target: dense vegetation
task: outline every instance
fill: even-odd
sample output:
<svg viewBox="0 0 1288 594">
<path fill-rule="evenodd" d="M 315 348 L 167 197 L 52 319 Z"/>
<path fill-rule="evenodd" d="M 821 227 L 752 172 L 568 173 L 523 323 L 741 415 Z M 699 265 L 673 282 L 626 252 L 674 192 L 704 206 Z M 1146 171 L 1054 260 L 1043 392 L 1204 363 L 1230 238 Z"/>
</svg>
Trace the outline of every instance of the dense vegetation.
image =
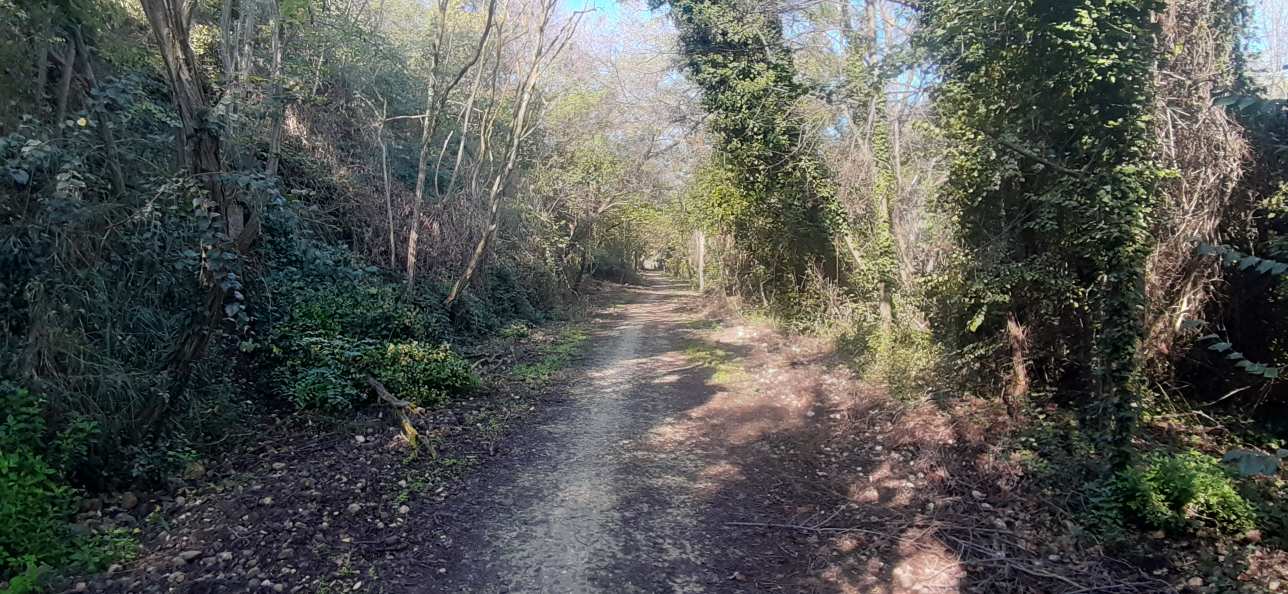
<svg viewBox="0 0 1288 594">
<path fill-rule="evenodd" d="M 1010 420 L 998 444 L 1029 464 L 1033 492 L 1070 495 L 1094 539 L 1125 546 L 1142 530 L 1164 529 L 1179 540 L 1221 534 L 1283 542 L 1283 484 L 1276 471 L 1285 454 L 1279 323 L 1285 256 L 1281 249 L 1284 102 L 1263 95 L 1279 74 L 1261 69 L 1251 41 L 1254 7 L 1242 2 L 1196 0 L 1039 2 L 933 1 L 843 3 L 782 10 L 766 24 L 757 20 L 765 5 L 740 2 L 671 2 L 687 66 L 712 116 L 717 144 L 707 169 L 672 208 L 701 215 L 681 220 L 704 233 L 674 249 L 690 259 L 672 264 L 748 308 L 761 309 L 792 328 L 834 336 L 867 376 L 910 400 L 997 401 Z M 738 109 L 718 83 L 752 74 L 795 81 L 774 89 L 802 89 L 778 118 L 815 132 L 796 141 L 792 158 L 821 154 L 817 186 L 831 213 L 823 227 L 797 225 L 792 210 L 749 189 L 743 180 L 762 171 L 755 163 L 729 158 L 728 143 L 772 152 L 782 141 L 760 129 L 730 131 L 721 120 Z M 807 249 L 781 250 L 782 266 L 812 271 L 808 284 L 748 284 L 744 261 L 755 261 L 760 245 L 729 213 L 730 205 L 776 219 L 794 236 L 778 242 L 806 241 L 846 248 L 849 258 L 828 262 Z M 786 51 L 785 27 L 797 48 L 773 69 L 749 65 Z M 755 41 L 754 49 L 734 51 L 737 33 Z M 714 250 L 691 247 L 711 236 Z M 766 289 L 788 292 L 766 300 Z"/>
<path fill-rule="evenodd" d="M 377 383 L 396 399 L 425 408 L 476 390 L 480 382 L 460 347 L 503 330 L 556 317 L 578 301 L 577 290 L 592 275 L 632 278 L 641 255 L 636 204 L 655 182 L 658 145 L 645 148 L 639 139 L 658 137 L 650 121 L 609 136 L 601 120 L 620 98 L 618 89 L 567 59 L 582 19 L 551 2 L 508 5 L 267 1 L 204 2 L 77 0 L 69 2 L 0 3 L 0 103 L 0 194 L 0 369 L 0 486 L 0 578 L 40 573 L 40 567 L 107 562 L 100 537 L 71 540 L 66 523 L 83 493 L 162 484 L 177 476 L 200 476 L 203 457 L 254 438 L 256 421 L 270 414 L 341 415 L 377 401 Z"/>
<path fill-rule="evenodd" d="M 1276 474 L 1288 432 L 1282 383 L 1288 264 L 1288 107 L 1250 42 L 1254 11 L 1244 0 L 874 0 L 787 4 L 757 0 L 659 0 L 651 4 L 676 30 L 639 29 L 637 44 L 662 43 L 653 53 L 613 52 L 582 23 L 592 16 L 556 1 L 68 0 L 0 2 L 0 512 L 0 578 L 18 592 L 46 567 L 103 565 L 122 547 L 116 535 L 68 536 L 80 495 L 201 475 L 203 457 L 254 439 L 253 425 L 273 414 L 344 416 L 385 398 L 418 407 L 442 406 L 482 385 L 461 347 L 504 331 L 557 317 L 580 301 L 589 277 L 630 282 L 648 260 L 736 307 L 769 315 L 792 330 L 827 335 L 870 380 L 906 399 L 997 400 L 1008 419 L 1007 441 L 1046 487 L 1071 494 L 1095 539 L 1124 545 L 1147 529 L 1215 542 L 1248 535 L 1288 542 L 1283 480 Z M 517 371 L 534 382 L 550 374 L 541 363 Z"/>
</svg>

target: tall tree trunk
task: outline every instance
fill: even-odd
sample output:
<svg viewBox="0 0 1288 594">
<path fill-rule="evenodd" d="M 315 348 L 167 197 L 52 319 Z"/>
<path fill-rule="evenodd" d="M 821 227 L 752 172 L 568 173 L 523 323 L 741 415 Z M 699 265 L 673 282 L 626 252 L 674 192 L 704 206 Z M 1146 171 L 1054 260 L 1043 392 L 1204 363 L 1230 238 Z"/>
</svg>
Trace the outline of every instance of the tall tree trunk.
<svg viewBox="0 0 1288 594">
<path fill-rule="evenodd" d="M 39 114 L 43 116 L 48 113 L 47 94 L 49 58 L 49 50 L 50 30 L 52 18 L 50 6 L 46 3 L 39 11 L 36 29 L 37 40 L 34 64 L 35 68 L 35 101 Z"/>
<path fill-rule="evenodd" d="M 180 0 L 141 0 L 164 64 L 173 102 L 180 117 L 182 132 L 180 143 L 185 162 L 191 174 L 200 181 L 224 221 L 226 235 L 232 242 L 227 248 L 245 250 L 256 239 L 258 224 L 247 225 L 246 210 L 225 192 L 220 177 L 223 173 L 219 136 L 206 119 L 211 107 L 201 68 L 192 50 L 189 39 L 195 2 Z M 207 265 L 202 275 L 209 288 L 203 313 L 195 319 L 166 363 L 175 375 L 177 391 L 185 388 L 193 362 L 203 354 L 208 344 L 212 330 L 223 317 L 226 294 L 222 286 L 223 278 L 214 278 L 217 273 Z"/>
</svg>

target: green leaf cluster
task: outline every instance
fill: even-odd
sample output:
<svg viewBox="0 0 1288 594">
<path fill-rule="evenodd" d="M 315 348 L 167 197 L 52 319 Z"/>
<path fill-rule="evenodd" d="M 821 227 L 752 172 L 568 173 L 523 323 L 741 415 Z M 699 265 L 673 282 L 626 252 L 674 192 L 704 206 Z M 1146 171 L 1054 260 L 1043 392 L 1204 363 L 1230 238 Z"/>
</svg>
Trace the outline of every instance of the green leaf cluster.
<svg viewBox="0 0 1288 594">
<path fill-rule="evenodd" d="M 1160 453 L 1149 456 L 1142 464 L 1119 471 L 1112 484 L 1116 504 L 1127 517 L 1149 527 L 1173 531 L 1182 531 L 1204 526 L 1235 534 L 1244 532 L 1255 527 L 1256 514 L 1253 508 L 1239 493 L 1232 479 L 1217 460 L 1200 452 L 1190 450 L 1176 455 Z"/>
</svg>

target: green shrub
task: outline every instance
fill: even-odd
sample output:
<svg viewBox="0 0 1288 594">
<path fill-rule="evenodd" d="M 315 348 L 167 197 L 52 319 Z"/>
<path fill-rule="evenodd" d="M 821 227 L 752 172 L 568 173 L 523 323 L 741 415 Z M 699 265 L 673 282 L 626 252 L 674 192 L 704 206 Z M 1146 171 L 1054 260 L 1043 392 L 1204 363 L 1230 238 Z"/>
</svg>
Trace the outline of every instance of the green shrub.
<svg viewBox="0 0 1288 594">
<path fill-rule="evenodd" d="M 1256 516 L 1251 506 L 1239 493 L 1230 477 L 1216 459 L 1196 451 L 1188 451 L 1178 455 L 1155 454 L 1147 458 L 1143 465 L 1123 470 L 1115 477 L 1112 487 L 1115 500 L 1126 516 L 1152 528 L 1179 531 L 1204 525 L 1228 533 L 1240 533 L 1254 528 Z"/>
<path fill-rule="evenodd" d="M 420 308 L 404 297 L 402 289 L 394 285 L 374 285 L 351 284 L 334 286 L 308 292 L 292 308 L 289 321 L 277 333 L 285 337 L 305 336 L 333 338 L 343 336 L 376 339 L 412 339 L 439 338 L 445 335 L 446 321 L 441 312 L 432 313 L 424 308 Z"/>
<path fill-rule="evenodd" d="M 64 561 L 71 550 L 68 540 L 68 520 L 74 511 L 75 492 L 65 484 L 61 470 L 53 466 L 43 453 L 35 448 L 50 443 L 43 416 L 44 401 L 23 389 L 0 385 L 0 407 L 5 416 L 0 419 L 0 578 L 15 575 L 34 565 L 47 564 L 56 565 Z M 53 446 L 66 441 L 55 437 Z"/>
<path fill-rule="evenodd" d="M 451 396 L 470 392 L 478 387 L 479 380 L 466 361 L 452 351 L 448 345 L 444 344 L 432 348 L 418 342 L 413 341 L 387 344 L 367 350 L 361 357 L 361 367 L 370 373 L 397 396 L 422 406 L 442 404 Z"/>
<path fill-rule="evenodd" d="M 359 366 L 359 358 L 374 345 L 371 341 L 352 339 L 346 337 L 332 338 L 304 336 L 293 336 L 286 341 L 279 366 L 274 375 L 277 391 L 299 409 L 332 414 L 348 411 L 365 398 L 361 389 L 362 371 Z"/>
<path fill-rule="evenodd" d="M 340 413 L 351 409 L 362 397 L 349 374 L 344 369 L 331 366 L 325 366 L 302 370 L 291 386 L 291 400 L 300 409 L 331 413 Z"/>
</svg>

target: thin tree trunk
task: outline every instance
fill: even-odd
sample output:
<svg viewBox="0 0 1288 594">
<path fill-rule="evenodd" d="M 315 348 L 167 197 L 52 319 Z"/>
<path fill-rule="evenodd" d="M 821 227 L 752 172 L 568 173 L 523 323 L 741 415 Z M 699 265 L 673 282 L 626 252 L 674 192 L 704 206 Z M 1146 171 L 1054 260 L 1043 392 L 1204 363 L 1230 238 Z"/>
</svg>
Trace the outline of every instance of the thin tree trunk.
<svg viewBox="0 0 1288 594">
<path fill-rule="evenodd" d="M 548 48 L 544 43 L 545 33 L 559 0 L 546 0 L 542 7 L 542 16 L 537 31 L 531 62 L 520 89 L 518 105 L 511 129 L 511 136 L 506 159 L 501 171 L 494 177 L 489 193 L 489 221 L 462 274 L 456 281 L 444 302 L 445 306 L 451 307 L 470 283 L 477 272 L 495 236 L 498 223 L 499 205 L 502 193 L 508 185 L 518 157 L 519 146 L 528 133 L 527 122 L 533 90 L 543 67 L 543 58 L 548 52 L 552 58 L 560 53 L 574 33 L 582 13 L 577 13 L 555 36 Z"/>
<path fill-rule="evenodd" d="M 699 293 L 705 293 L 705 233 L 701 230 L 695 231 L 695 239 L 697 246 L 697 269 L 699 284 Z"/>
<path fill-rule="evenodd" d="M 377 140 L 380 146 L 382 173 L 387 214 L 387 224 L 389 247 L 389 265 L 391 269 L 396 268 L 396 254 L 397 250 L 390 173 L 388 158 L 388 147 L 383 133 L 387 114 L 387 100 L 381 95 L 381 110 L 378 115 L 379 119 L 376 131 Z"/>
<path fill-rule="evenodd" d="M 266 173 L 270 176 L 276 176 L 279 165 L 281 140 L 283 132 L 285 111 L 285 104 L 282 87 L 284 43 L 282 31 L 283 25 L 278 0 L 271 0 L 272 13 L 270 21 L 272 62 L 271 69 L 272 83 L 271 88 L 273 108 L 270 135 L 269 153 L 266 166 Z"/>
<path fill-rule="evenodd" d="M 66 41 L 66 49 L 64 54 L 57 98 L 57 105 L 54 120 L 55 124 L 60 124 L 67 118 L 67 109 L 77 52 L 75 44 L 69 37 Z"/>
<path fill-rule="evenodd" d="M 48 112 L 47 95 L 49 51 L 49 44 L 51 20 L 50 8 L 47 3 L 40 10 L 40 21 L 37 27 L 38 40 L 35 54 L 36 96 L 36 104 L 39 112 L 42 116 Z"/>
<path fill-rule="evenodd" d="M 423 116 L 420 148 L 411 221 L 406 250 L 406 272 L 408 293 L 414 289 L 420 221 L 424 198 L 432 139 L 437 130 L 442 110 L 451 92 L 480 58 L 493 27 L 496 0 L 489 0 L 484 26 L 472 57 L 445 86 L 438 88 L 438 71 L 443 59 L 444 44 L 446 39 L 446 20 L 448 0 L 439 0 L 439 35 L 433 50 L 430 79 L 427 85 L 426 112 Z"/>
<path fill-rule="evenodd" d="M 97 130 L 104 145 L 104 156 L 113 193 L 118 196 L 125 192 L 125 178 L 119 159 L 110 115 L 104 110 L 98 118 Z M 82 72 L 86 85 L 86 104 L 89 105 L 89 96 L 97 85 L 97 81 L 93 70 L 91 57 L 81 31 L 78 27 L 72 31 Z"/>
</svg>

